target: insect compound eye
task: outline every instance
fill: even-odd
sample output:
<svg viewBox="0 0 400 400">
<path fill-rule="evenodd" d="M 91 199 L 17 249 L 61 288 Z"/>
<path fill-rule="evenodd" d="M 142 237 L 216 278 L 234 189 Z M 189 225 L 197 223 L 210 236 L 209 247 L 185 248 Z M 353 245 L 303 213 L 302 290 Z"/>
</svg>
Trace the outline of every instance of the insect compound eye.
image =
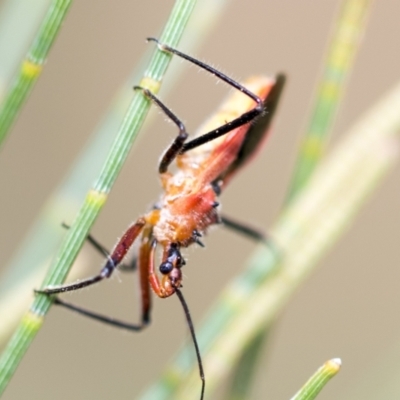
<svg viewBox="0 0 400 400">
<path fill-rule="evenodd" d="M 181 268 L 185 263 L 185 262 L 180 253 L 180 251 L 177 245 L 173 244 L 172 244 L 169 249 L 167 261 L 164 263 L 170 263 L 176 267 L 177 268 Z"/>
<path fill-rule="evenodd" d="M 170 262 L 167 261 L 162 263 L 161 264 L 159 268 L 160 273 L 166 275 L 170 273 L 171 272 L 173 268 L 173 264 Z"/>
</svg>

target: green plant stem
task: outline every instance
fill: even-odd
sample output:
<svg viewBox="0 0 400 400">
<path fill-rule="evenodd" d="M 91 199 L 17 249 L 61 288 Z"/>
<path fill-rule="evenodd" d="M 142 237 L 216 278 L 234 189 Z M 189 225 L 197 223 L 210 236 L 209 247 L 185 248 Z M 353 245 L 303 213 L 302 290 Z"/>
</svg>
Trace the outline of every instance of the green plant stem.
<svg viewBox="0 0 400 400">
<path fill-rule="evenodd" d="M 310 119 L 294 168 L 294 172 L 288 193 L 287 201 L 291 200 L 302 188 L 323 156 L 327 145 L 330 133 L 332 129 L 340 102 L 349 76 L 353 66 L 355 57 L 367 23 L 372 0 L 346 0 L 342 2 L 341 9 L 324 65 L 321 80 L 318 87 Z"/>
<path fill-rule="evenodd" d="M 338 239 L 354 218 L 367 197 L 393 164 L 398 154 L 398 133 L 400 126 L 400 84 L 373 108 L 353 129 L 337 149 L 321 163 L 305 188 L 287 208 L 270 231 L 270 237 L 276 248 L 260 248 L 252 258 L 246 270 L 233 281 L 224 291 L 197 333 L 206 373 L 206 392 L 209 397 L 214 388 L 227 376 L 243 350 L 262 328 L 271 323 L 295 290 L 315 267 L 317 262 Z M 199 377 L 191 345 L 181 351 L 160 380 L 143 395 L 141 399 L 190 399 L 199 388 Z M 186 384 L 178 390 L 178 386 L 183 380 Z"/>
<path fill-rule="evenodd" d="M 333 359 L 328 361 L 321 367 L 313 375 L 297 393 L 293 396 L 291 400 L 314 400 L 320 392 L 331 379 L 339 372 L 341 365 L 341 359 Z"/>
<path fill-rule="evenodd" d="M 346 0 L 342 2 L 340 12 L 337 19 L 324 63 L 322 76 L 318 86 L 318 91 L 315 97 L 309 124 L 295 166 L 291 184 L 289 188 L 287 201 L 291 200 L 304 186 L 323 156 L 341 99 L 359 47 L 360 41 L 367 24 L 367 17 L 372 2 L 368 0 Z M 253 366 L 244 364 L 256 363 L 261 352 L 261 348 L 265 344 L 260 331 L 255 339 L 258 345 L 250 345 L 254 359 L 250 355 L 243 354 L 243 358 L 238 361 L 237 368 L 246 373 L 247 377 L 240 379 L 235 372 L 235 379 L 231 380 L 235 384 L 240 381 L 240 390 L 242 398 L 248 398 L 246 392 L 251 389 L 251 378 L 247 372 L 256 370 Z M 232 393 L 237 393 L 238 389 L 232 389 Z"/>
<path fill-rule="evenodd" d="M 47 58 L 49 52 L 56 38 L 71 4 L 73 0 L 54 0 L 51 5 L 45 17 L 37 35 L 26 57 L 21 65 L 19 74 L 16 78 L 11 88 L 5 98 L 0 111 L 0 145 L 2 144 L 10 128 L 42 71 L 43 66 Z"/>
<path fill-rule="evenodd" d="M 140 91 L 135 94 L 98 179 L 89 193 L 71 228 L 68 232 L 59 252 L 44 281 L 43 286 L 62 284 L 86 237 L 94 221 L 105 202 L 108 194 L 120 171 L 149 109 L 150 103 Z M 23 356 L 43 323 L 44 317 L 53 302 L 49 297 L 42 295 L 37 295 L 30 309 L 25 315 L 0 360 L 0 393 L 2 393 L 7 385 Z M 177 0 L 160 39 L 171 46 L 176 47 L 195 5 L 195 0 Z M 157 92 L 172 56 L 156 49 L 140 84 L 150 88 L 153 92 Z"/>
<path fill-rule="evenodd" d="M 12 77 L 16 75 L 17 69 L 38 29 L 37 29 L 43 19 L 46 12 L 49 7 L 50 0 L 37 0 L 34 2 L 25 2 L 21 8 L 21 1 L 9 0 L 4 0 L 0 2 L 0 69 L 0 104 L 2 103 L 6 88 L 11 81 Z"/>
<path fill-rule="evenodd" d="M 231 382 L 228 392 L 225 397 L 226 399 L 233 400 L 245 400 L 251 397 L 250 393 L 257 369 L 258 364 L 262 355 L 262 349 L 267 337 L 264 330 L 255 336 L 255 337 L 243 351 L 238 360 L 232 373 Z"/>
</svg>

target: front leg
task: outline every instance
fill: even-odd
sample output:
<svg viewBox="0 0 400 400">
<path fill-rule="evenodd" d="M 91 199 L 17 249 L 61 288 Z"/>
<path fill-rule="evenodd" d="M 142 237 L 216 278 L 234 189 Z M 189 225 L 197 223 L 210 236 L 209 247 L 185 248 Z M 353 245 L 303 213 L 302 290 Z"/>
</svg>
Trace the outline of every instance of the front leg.
<svg viewBox="0 0 400 400">
<path fill-rule="evenodd" d="M 107 259 L 110 259 L 110 253 L 105 246 L 104 246 L 96 239 L 89 233 L 86 238 L 86 239 L 94 248 L 96 250 Z M 132 272 L 136 270 L 137 264 L 137 258 L 135 255 L 128 264 L 119 264 L 118 267 L 119 270 L 125 272 Z M 62 227 L 66 229 L 70 229 L 70 226 L 64 222 L 61 223 Z"/>
<path fill-rule="evenodd" d="M 141 90 L 150 100 L 156 104 L 179 129 L 178 135 L 167 149 L 163 155 L 160 162 L 159 167 L 159 173 L 161 174 L 167 172 L 169 166 L 174 160 L 181 152 L 188 137 L 188 134 L 184 125 L 180 119 L 156 96 L 149 90 L 140 86 L 135 86 L 134 89 L 137 90 Z"/>
<path fill-rule="evenodd" d="M 249 238 L 268 245 L 269 241 L 268 238 L 261 232 L 253 227 L 241 222 L 239 222 L 225 215 L 221 215 L 221 223 L 227 228 Z"/>
<path fill-rule="evenodd" d="M 49 295 L 71 291 L 77 290 L 94 284 L 106 278 L 109 278 L 115 269 L 122 260 L 145 225 L 145 218 L 141 218 L 129 227 L 114 248 L 111 254 L 107 258 L 106 263 L 98 275 L 74 283 L 53 287 L 47 287 L 40 290 L 35 290 L 36 293 L 46 294 Z"/>
<path fill-rule="evenodd" d="M 49 295 L 66 291 L 76 290 L 82 287 L 88 286 L 105 278 L 110 276 L 117 266 L 121 261 L 145 225 L 145 220 L 141 217 L 137 222 L 131 225 L 118 242 L 111 254 L 93 238 L 89 234 L 88 240 L 100 251 L 107 257 L 107 261 L 99 275 L 74 284 L 66 285 L 55 288 L 46 288 L 40 291 L 35 292 Z M 62 306 L 79 314 L 109 325 L 133 331 L 141 331 L 149 323 L 150 319 L 149 315 L 150 311 L 149 303 L 146 310 L 142 312 L 141 323 L 134 324 L 103 315 L 98 313 L 69 303 L 56 297 L 54 297 L 54 304 Z"/>
</svg>

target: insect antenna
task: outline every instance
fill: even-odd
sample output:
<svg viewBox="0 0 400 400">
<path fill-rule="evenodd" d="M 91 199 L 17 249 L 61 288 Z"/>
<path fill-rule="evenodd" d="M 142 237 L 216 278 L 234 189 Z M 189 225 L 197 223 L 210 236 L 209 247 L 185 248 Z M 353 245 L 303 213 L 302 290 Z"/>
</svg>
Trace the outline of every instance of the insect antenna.
<svg viewBox="0 0 400 400">
<path fill-rule="evenodd" d="M 205 377 L 204 372 L 203 365 L 198 344 L 196 337 L 193 323 L 188 306 L 180 289 L 176 288 L 175 292 L 179 299 L 183 308 L 184 312 L 189 328 L 192 338 L 195 349 L 200 377 L 202 382 L 201 394 L 200 395 L 200 400 L 203 400 L 204 396 L 205 388 Z"/>
</svg>

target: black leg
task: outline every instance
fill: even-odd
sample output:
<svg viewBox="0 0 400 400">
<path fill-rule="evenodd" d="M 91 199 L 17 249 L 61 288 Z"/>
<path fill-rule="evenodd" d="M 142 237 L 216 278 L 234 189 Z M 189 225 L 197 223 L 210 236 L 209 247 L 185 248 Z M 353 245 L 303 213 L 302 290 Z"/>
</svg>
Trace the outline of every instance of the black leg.
<svg viewBox="0 0 400 400">
<path fill-rule="evenodd" d="M 74 305 L 67 302 L 65 302 L 57 297 L 54 298 L 54 304 L 62 306 L 66 308 L 82 315 L 106 324 L 111 325 L 116 327 L 133 331 L 141 331 L 147 325 L 145 321 L 142 322 L 142 324 L 133 324 L 122 321 L 106 316 L 96 313 Z"/>
<path fill-rule="evenodd" d="M 164 112 L 167 116 L 179 129 L 179 133 L 168 149 L 166 150 L 161 159 L 159 166 L 159 173 L 161 174 L 167 171 L 168 167 L 182 150 L 184 143 L 188 136 L 188 134 L 184 125 L 181 120 L 152 93 L 152 92 L 145 88 L 139 86 L 135 86 L 134 89 L 136 90 L 140 90 Z"/>
<path fill-rule="evenodd" d="M 163 51 L 169 52 L 182 58 L 192 63 L 214 75 L 229 85 L 240 91 L 254 100 L 256 104 L 255 108 L 243 114 L 239 117 L 230 122 L 223 125 L 209 132 L 186 143 L 184 143 L 180 151 L 181 154 L 217 138 L 251 121 L 259 115 L 263 113 L 265 108 L 262 99 L 257 96 L 241 84 L 214 68 L 204 63 L 165 44 L 161 43 L 156 38 L 149 38 L 146 40 L 156 42 L 160 49 Z"/>
<path fill-rule="evenodd" d="M 96 239 L 90 234 L 87 237 L 88 242 L 98 251 L 109 260 L 113 260 L 111 258 L 110 252 Z M 129 263 L 122 263 L 117 266 L 119 271 L 128 272 L 132 272 L 136 271 L 137 267 L 137 258 L 138 257 L 134 256 Z M 69 227 L 66 224 L 65 227 Z"/>
<path fill-rule="evenodd" d="M 78 282 L 56 287 L 47 287 L 40 290 L 35 290 L 36 293 L 41 294 L 52 295 L 68 291 L 76 290 L 96 283 L 106 278 L 110 277 L 112 273 L 120 263 L 139 234 L 145 225 L 145 219 L 140 218 L 128 228 L 115 246 L 111 256 L 105 248 L 101 245 L 89 234 L 87 239 L 94 247 L 107 257 L 106 263 L 98 275 L 83 280 Z M 139 331 L 149 322 L 149 307 L 142 315 L 142 322 L 139 324 L 133 324 L 117 320 L 85 309 L 66 302 L 56 297 L 53 302 L 80 314 L 110 325 L 130 330 Z M 63 224 L 64 227 L 69 228 L 67 224 Z"/>
<path fill-rule="evenodd" d="M 118 265 L 118 270 L 124 272 L 133 272 L 137 270 L 137 256 L 134 256 L 130 261 L 129 263 L 123 263 Z"/>
<path fill-rule="evenodd" d="M 35 290 L 35 293 L 42 294 L 51 295 L 66 292 L 78 290 L 88 286 L 90 286 L 101 281 L 105 278 L 109 278 L 114 270 L 115 270 L 116 266 L 113 261 L 107 260 L 106 265 L 102 269 L 99 274 L 74 283 L 53 287 L 47 287 L 39 290 Z"/>
<path fill-rule="evenodd" d="M 142 230 L 146 223 L 144 218 L 139 218 L 135 223 L 131 224 L 115 246 L 111 255 L 107 255 L 107 260 L 104 266 L 101 270 L 100 273 L 92 277 L 90 277 L 78 282 L 52 287 L 46 287 L 40 290 L 35 290 L 35 293 L 51 295 L 70 291 L 74 291 L 94 284 L 99 282 L 106 278 L 110 277 L 115 269 L 119 265 Z M 103 247 L 101 251 L 105 250 Z"/>
<path fill-rule="evenodd" d="M 240 222 L 233 220 L 229 217 L 222 215 L 221 217 L 221 221 L 224 226 L 251 239 L 267 244 L 268 240 L 266 236 L 262 233 L 256 229 Z"/>
<path fill-rule="evenodd" d="M 111 258 L 109 250 L 90 234 L 89 234 L 86 239 L 97 251 L 105 257 L 111 260 Z M 120 270 L 124 272 L 132 272 L 136 270 L 137 266 L 137 258 L 136 256 L 127 264 L 119 264 L 118 266 L 118 270 Z M 66 229 L 70 229 L 70 226 L 64 222 L 62 222 L 62 227 Z"/>
<path fill-rule="evenodd" d="M 225 216 L 221 216 L 221 221 L 224 225 L 226 227 L 249 238 L 257 241 L 266 245 L 268 249 L 272 251 L 277 259 L 280 259 L 284 254 L 282 250 L 274 241 L 271 237 L 266 236 L 259 231 L 253 228 L 239 222 L 233 220 Z"/>
<path fill-rule="evenodd" d="M 165 173 L 170 165 L 178 155 L 215 139 L 251 121 L 263 112 L 265 107 L 261 99 L 242 85 L 214 68 L 177 50 L 159 42 L 156 38 L 148 38 L 148 41 L 153 41 L 157 43 L 161 50 L 170 52 L 192 63 L 209 72 L 254 100 L 256 104 L 255 108 L 243 114 L 239 117 L 230 122 L 225 124 L 220 127 L 209 132 L 186 143 L 188 136 L 186 129 L 181 120 L 152 93 L 148 89 L 137 86 L 134 87 L 135 90 L 142 90 L 147 97 L 161 108 L 161 109 L 179 129 L 179 134 L 163 155 L 159 165 L 159 173 Z"/>
</svg>

